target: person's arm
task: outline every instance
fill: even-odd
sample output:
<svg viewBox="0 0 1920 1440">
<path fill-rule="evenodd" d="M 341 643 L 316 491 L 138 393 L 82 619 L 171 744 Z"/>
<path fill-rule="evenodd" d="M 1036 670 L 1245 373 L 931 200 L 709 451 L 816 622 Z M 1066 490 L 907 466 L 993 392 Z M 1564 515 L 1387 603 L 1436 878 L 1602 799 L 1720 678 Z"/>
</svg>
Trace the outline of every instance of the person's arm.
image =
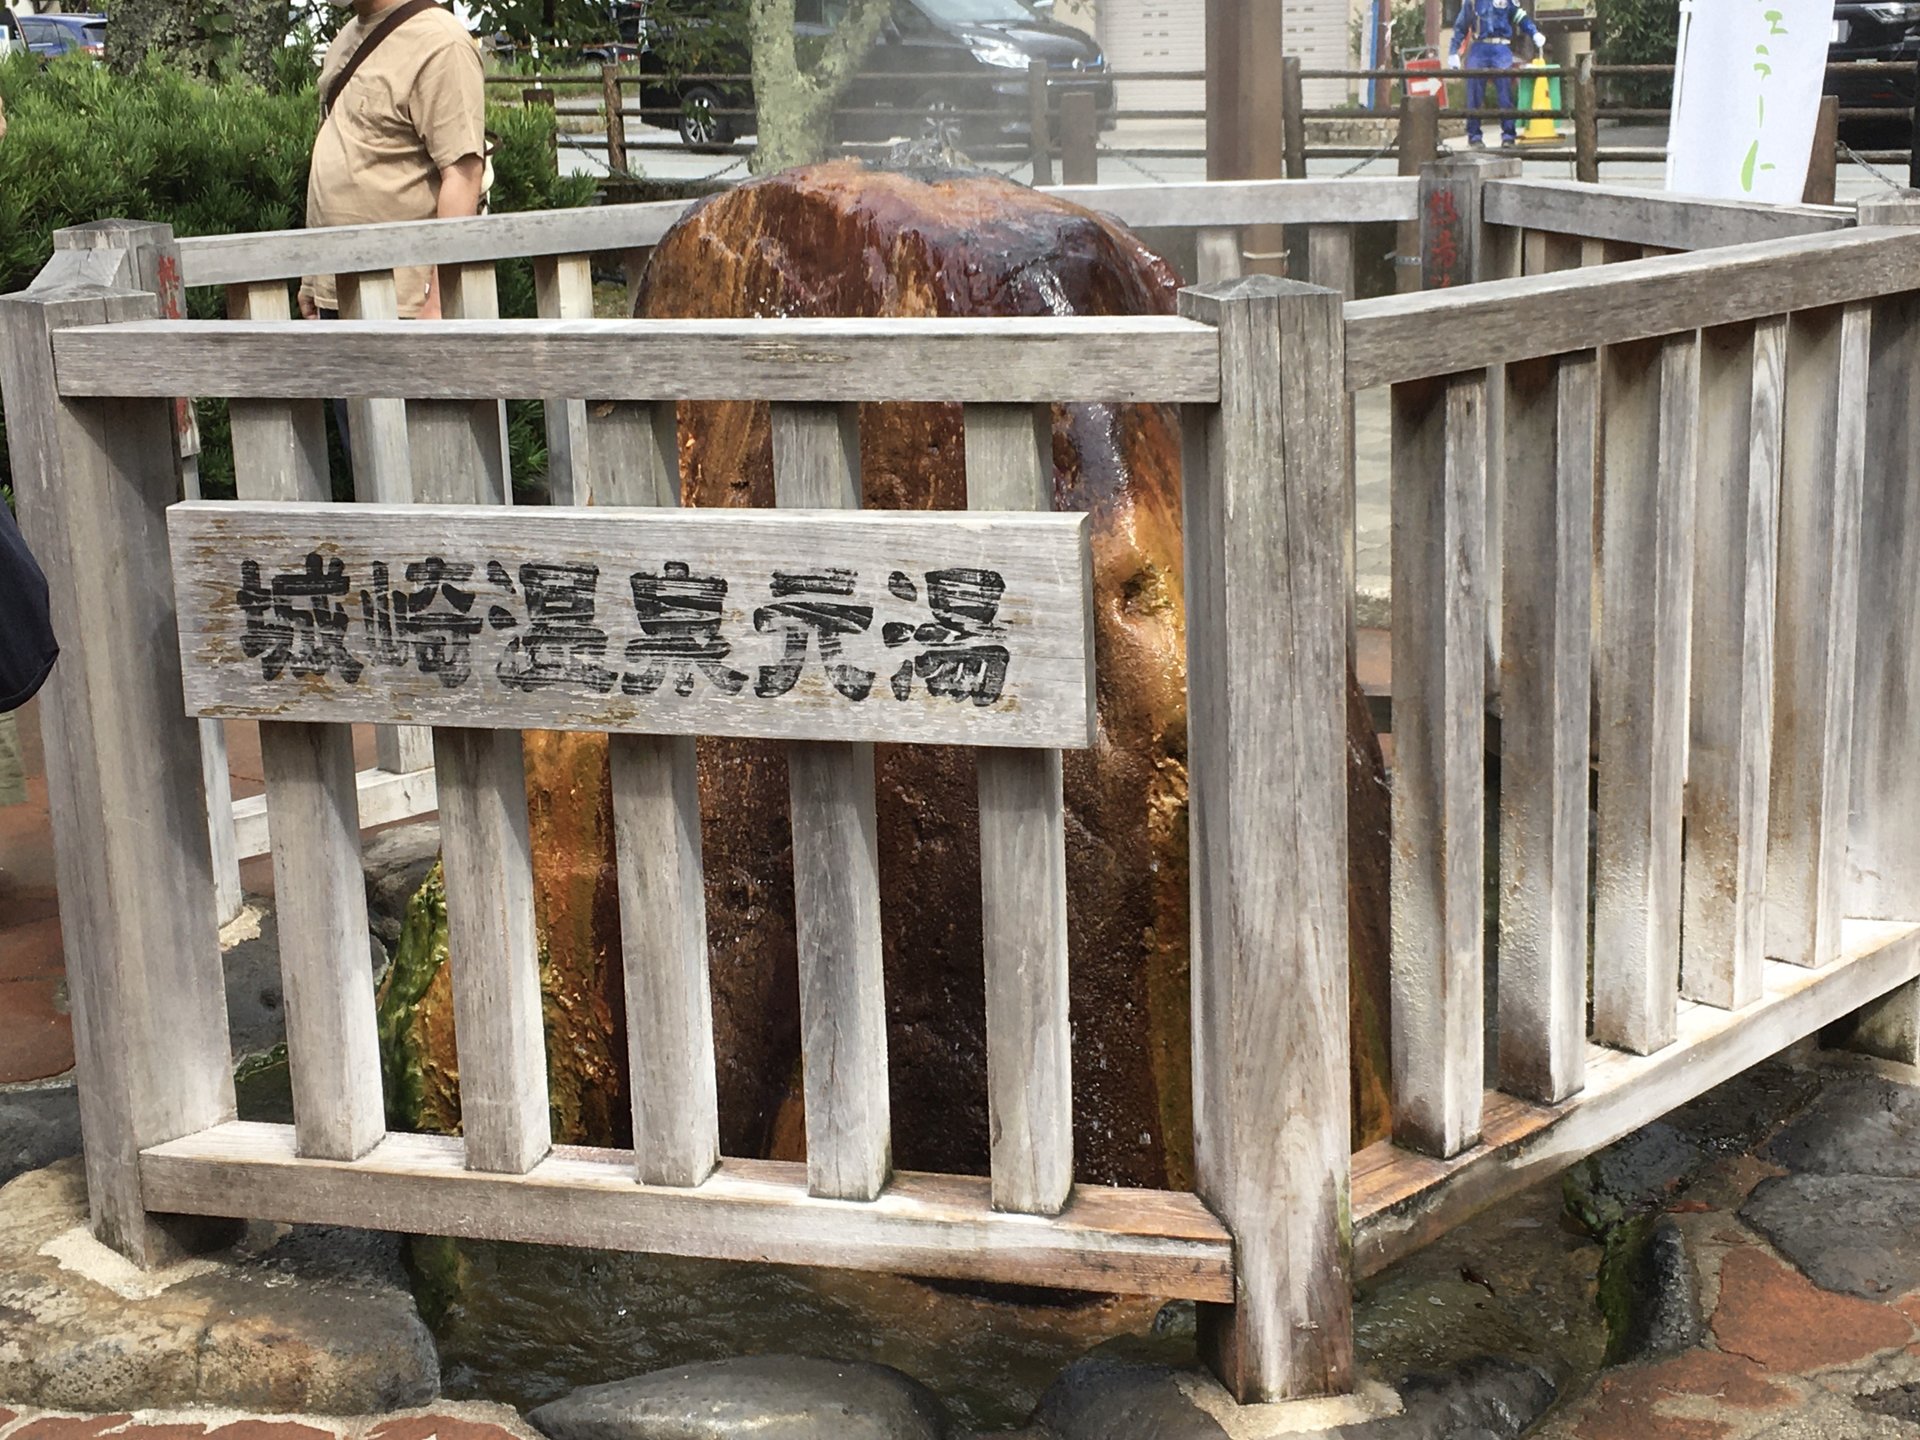
<svg viewBox="0 0 1920 1440">
<path fill-rule="evenodd" d="M 1535 46 L 1544 62 L 1545 57 L 1546 39 L 1527 10 L 1522 6 L 1516 5 L 1515 10 L 1516 19 Z"/>
<path fill-rule="evenodd" d="M 1469 44 L 1474 5 L 1472 0 L 1462 0 L 1454 25 L 1452 35 L 1453 53 L 1462 54 Z"/>
<path fill-rule="evenodd" d="M 477 154 L 469 154 L 441 169 L 436 218 L 460 218 L 478 215 L 485 165 L 483 157 Z M 431 272 L 428 291 L 419 314 L 420 319 L 442 319 L 440 278 L 437 267 Z"/>
</svg>

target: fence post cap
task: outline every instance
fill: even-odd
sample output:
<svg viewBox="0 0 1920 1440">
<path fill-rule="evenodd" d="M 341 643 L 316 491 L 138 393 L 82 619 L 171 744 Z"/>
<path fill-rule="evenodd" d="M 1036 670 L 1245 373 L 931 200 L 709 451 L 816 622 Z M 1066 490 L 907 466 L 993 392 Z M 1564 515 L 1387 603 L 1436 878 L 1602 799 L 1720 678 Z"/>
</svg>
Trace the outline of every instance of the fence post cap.
<svg viewBox="0 0 1920 1440">
<path fill-rule="evenodd" d="M 1856 204 L 1856 223 L 1862 226 L 1877 225 L 1909 225 L 1920 223 L 1920 189 L 1906 188 L 1889 188 L 1861 198 Z"/>
<path fill-rule="evenodd" d="M 1340 292 L 1321 286 L 1264 274 L 1251 274 L 1199 286 L 1184 287 L 1179 293 L 1179 313 L 1184 317 L 1206 320 L 1226 307 L 1262 301 L 1328 295 L 1339 297 Z"/>
</svg>

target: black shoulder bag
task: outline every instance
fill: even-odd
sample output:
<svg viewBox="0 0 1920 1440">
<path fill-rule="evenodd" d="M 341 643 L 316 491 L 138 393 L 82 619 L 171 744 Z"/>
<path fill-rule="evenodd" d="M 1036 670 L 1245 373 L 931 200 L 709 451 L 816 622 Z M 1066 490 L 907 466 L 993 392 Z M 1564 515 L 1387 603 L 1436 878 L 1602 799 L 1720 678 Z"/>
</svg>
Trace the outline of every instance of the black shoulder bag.
<svg viewBox="0 0 1920 1440">
<path fill-rule="evenodd" d="M 39 566 L 27 548 L 10 511 L 0 503 L 0 714 L 21 707 L 39 690 L 59 655 L 50 620 L 48 584 Z"/>
</svg>

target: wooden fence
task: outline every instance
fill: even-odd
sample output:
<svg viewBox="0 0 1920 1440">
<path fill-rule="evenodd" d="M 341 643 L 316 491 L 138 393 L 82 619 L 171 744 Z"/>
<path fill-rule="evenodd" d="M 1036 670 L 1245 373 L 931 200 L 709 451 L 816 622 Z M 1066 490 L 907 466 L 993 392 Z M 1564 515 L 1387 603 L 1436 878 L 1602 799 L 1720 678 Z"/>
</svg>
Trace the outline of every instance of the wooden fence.
<svg viewBox="0 0 1920 1440">
<path fill-rule="evenodd" d="M 46 692 L 45 729 L 95 1231 L 140 1261 L 161 1253 L 166 1215 L 242 1216 L 1196 1298 L 1211 1362 L 1243 1402 L 1342 1391 L 1352 1380 L 1350 1282 L 1795 1041 L 1844 1022 L 1855 1043 L 1913 1062 L 1920 947 L 1916 677 L 1920 629 L 1903 621 L 1918 564 L 1920 199 L 1784 212 L 1518 180 L 1499 162 L 1456 161 L 1407 181 L 1271 182 L 1082 193 L 1141 227 L 1194 226 L 1205 276 L 1171 319 L 597 322 L 578 310 L 586 253 L 651 244 L 671 206 L 175 243 L 162 227 L 106 222 L 69 233 L 33 288 L 0 300 L 0 363 L 23 527 L 47 567 L 66 653 Z M 1080 519 L 1049 515 L 1051 403 L 1162 402 L 1184 410 L 1197 1194 L 1073 1184 L 1061 754 L 1091 739 L 1090 584 Z M 989 1177 L 891 1172 L 871 742 L 978 746 L 993 1150 Z M 692 733 L 757 734 L 789 745 L 809 1158 L 800 1165 L 719 1156 Z M 634 1088 L 632 1151 L 550 1147 L 519 728 L 610 731 Z M 1351 396 L 1393 393 L 1393 1141 L 1348 1155 L 1345 748 Z M 461 1061 L 463 1137 L 387 1133 L 382 1119 L 349 722 L 432 727 Z M 236 1122 L 197 721 L 257 718 L 266 765 L 296 1121 Z M 964 405 L 970 515 L 862 515 L 854 404 L 879 399 Z M 677 513 L 676 401 L 770 401 L 779 510 Z M 170 431 L 180 391 L 231 400 L 239 500 L 183 504 Z M 549 395 L 559 505 L 503 514 L 500 397 Z M 838 654 L 790 643 L 829 570 L 841 602 L 937 619 L 950 638 L 904 655 L 854 621 Z M 1418 220 L 1429 291 L 1349 300 L 1354 222 Z M 1243 274 L 1251 229 L 1303 224 L 1320 285 Z M 329 504 L 319 407 L 354 404 L 359 507 Z M 178 265 L 185 283 L 229 285 L 236 320 L 170 321 L 142 277 Z M 439 263 L 450 321 L 392 323 L 391 264 Z M 493 260 L 537 257 L 544 319 L 487 319 Z M 351 319 L 322 327 L 286 321 L 286 276 L 338 270 Z M 1500 715 L 1496 912 L 1483 882 L 1489 694 Z"/>
</svg>

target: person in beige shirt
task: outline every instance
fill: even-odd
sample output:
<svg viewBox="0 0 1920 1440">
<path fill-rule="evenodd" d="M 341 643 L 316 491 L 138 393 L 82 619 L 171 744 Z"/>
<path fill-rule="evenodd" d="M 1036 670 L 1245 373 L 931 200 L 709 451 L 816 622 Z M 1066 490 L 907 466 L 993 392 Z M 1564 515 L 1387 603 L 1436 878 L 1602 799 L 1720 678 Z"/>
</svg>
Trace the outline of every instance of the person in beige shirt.
<svg viewBox="0 0 1920 1440">
<path fill-rule="evenodd" d="M 451 13 L 437 5 L 416 8 L 375 46 L 334 95 L 334 85 L 355 54 L 405 0 L 333 0 L 355 12 L 330 46 L 319 84 L 322 99 L 333 97 L 316 139 L 309 175 L 307 225 L 321 227 L 476 215 L 482 196 L 486 143 L 483 69 L 473 40 Z M 440 318 L 440 289 L 432 267 L 396 269 L 397 306 L 401 318 Z M 306 318 L 331 317 L 339 308 L 334 276 L 307 276 L 300 290 L 300 311 Z"/>
</svg>

